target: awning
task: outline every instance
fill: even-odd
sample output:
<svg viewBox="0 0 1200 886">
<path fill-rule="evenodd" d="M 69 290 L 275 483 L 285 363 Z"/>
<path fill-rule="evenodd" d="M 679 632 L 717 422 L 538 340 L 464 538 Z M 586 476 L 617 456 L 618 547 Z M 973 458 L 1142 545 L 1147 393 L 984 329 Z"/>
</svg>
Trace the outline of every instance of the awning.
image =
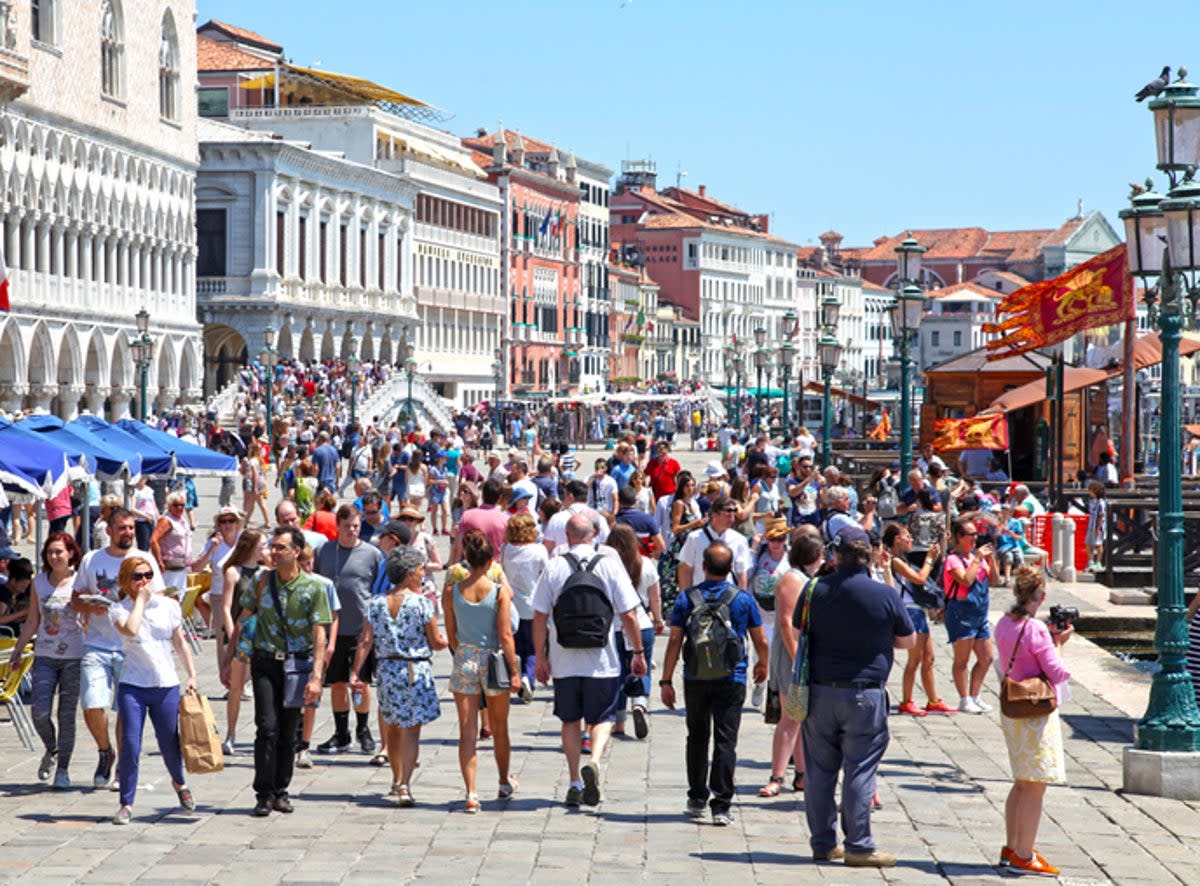
<svg viewBox="0 0 1200 886">
<path fill-rule="evenodd" d="M 861 395 L 837 386 L 831 386 L 831 396 L 835 399 L 846 400 L 859 406 L 876 407 L 882 405 L 879 401 L 864 397 Z M 818 381 L 809 381 L 805 386 L 805 391 L 823 395 L 824 387 L 823 383 Z"/>
<path fill-rule="evenodd" d="M 172 474 L 175 466 L 173 456 L 152 443 L 139 439 L 95 416 L 85 414 L 66 424 L 67 428 L 82 427 L 95 437 L 102 441 L 114 457 L 128 462 L 140 455 L 142 473 L 153 476 L 164 476 Z"/>
<path fill-rule="evenodd" d="M 0 483 L 13 490 L 40 498 L 49 498 L 57 495 L 68 481 L 69 460 L 67 454 L 61 447 L 30 430 L 23 428 L 0 416 Z"/>
<path fill-rule="evenodd" d="M 86 428 L 79 425 L 68 426 L 58 417 L 51 415 L 33 415 L 21 421 L 19 426 L 39 434 L 68 452 L 68 456 L 77 451 L 85 458 L 90 472 L 101 480 L 125 479 L 134 481 L 141 472 L 141 456 L 136 452 L 115 453 L 105 441 L 93 436 Z"/>
<path fill-rule="evenodd" d="M 376 104 L 393 113 L 419 120 L 434 121 L 447 119 L 450 115 L 441 109 L 363 78 L 322 70 L 285 64 L 278 67 L 280 89 L 292 93 L 299 99 L 307 98 L 314 104 L 332 104 L 330 97 L 354 104 L 361 102 Z M 241 82 L 240 87 L 247 91 L 274 90 L 276 81 L 276 71 Z"/>
<path fill-rule="evenodd" d="M 1044 377 L 1032 381 L 1006 392 L 979 413 L 988 414 L 1010 412 L 1036 404 L 1045 400 L 1047 392 L 1047 382 Z M 1112 373 L 1108 371 L 1066 366 L 1063 375 L 1063 392 L 1070 393 L 1100 383 L 1111 377 Z"/>
<path fill-rule="evenodd" d="M 173 456 L 178 470 L 193 476 L 230 476 L 238 473 L 238 460 L 230 456 L 204 448 L 148 426 L 133 419 L 122 419 L 117 422 L 117 427 L 133 436 L 165 451 Z"/>
</svg>

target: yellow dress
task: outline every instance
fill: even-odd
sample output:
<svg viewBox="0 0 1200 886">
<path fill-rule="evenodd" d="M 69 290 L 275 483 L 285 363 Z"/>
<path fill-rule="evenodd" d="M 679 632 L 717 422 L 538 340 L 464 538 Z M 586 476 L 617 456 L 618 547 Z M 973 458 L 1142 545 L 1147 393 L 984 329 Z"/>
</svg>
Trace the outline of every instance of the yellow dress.
<svg viewBox="0 0 1200 886">
<path fill-rule="evenodd" d="M 1066 779 L 1064 746 L 1058 710 L 1044 716 L 1015 719 L 1001 715 L 999 719 L 1006 742 L 1013 779 L 1047 783 L 1065 783 Z"/>
</svg>

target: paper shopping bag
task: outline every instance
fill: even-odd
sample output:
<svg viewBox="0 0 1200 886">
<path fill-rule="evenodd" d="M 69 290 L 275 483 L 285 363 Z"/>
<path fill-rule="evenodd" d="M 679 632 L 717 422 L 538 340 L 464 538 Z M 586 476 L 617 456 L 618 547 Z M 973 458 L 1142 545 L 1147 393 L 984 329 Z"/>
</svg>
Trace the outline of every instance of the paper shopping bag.
<svg viewBox="0 0 1200 886">
<path fill-rule="evenodd" d="M 185 768 L 188 773 L 201 774 L 222 771 L 224 764 L 220 737 L 210 704 L 205 696 L 189 692 L 180 699 L 179 718 L 179 732 L 181 748 Z"/>
</svg>

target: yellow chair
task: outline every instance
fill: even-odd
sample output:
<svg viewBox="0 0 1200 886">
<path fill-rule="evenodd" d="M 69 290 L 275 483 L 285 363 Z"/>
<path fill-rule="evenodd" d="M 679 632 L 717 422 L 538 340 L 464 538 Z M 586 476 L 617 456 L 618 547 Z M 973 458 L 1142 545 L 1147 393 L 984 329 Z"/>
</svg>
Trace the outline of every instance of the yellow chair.
<svg viewBox="0 0 1200 886">
<path fill-rule="evenodd" d="M 28 647 L 24 650 L 19 665 L 13 669 L 8 662 L 13 644 L 8 644 L 0 665 L 0 703 L 9 711 L 11 719 L 21 741 L 31 751 L 38 749 L 35 743 L 36 733 L 29 713 L 19 697 L 19 692 L 22 682 L 28 674 L 34 661 L 33 650 Z"/>
<path fill-rule="evenodd" d="M 207 630 L 207 626 L 196 610 L 196 605 L 201 595 L 211 588 L 212 576 L 210 572 L 188 574 L 187 587 L 180 601 L 181 611 L 185 633 L 194 653 L 199 654 L 201 649 L 202 632 Z"/>
</svg>

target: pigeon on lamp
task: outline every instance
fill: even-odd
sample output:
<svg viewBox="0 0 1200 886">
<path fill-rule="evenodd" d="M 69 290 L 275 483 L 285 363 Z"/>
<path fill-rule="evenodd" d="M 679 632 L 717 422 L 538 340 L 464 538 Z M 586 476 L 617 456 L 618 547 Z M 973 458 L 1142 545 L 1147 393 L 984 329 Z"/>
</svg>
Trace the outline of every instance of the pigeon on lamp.
<svg viewBox="0 0 1200 886">
<path fill-rule="evenodd" d="M 1136 183 L 1128 183 L 1131 190 L 1130 198 L 1135 197 L 1146 192 L 1147 188 L 1143 185 Z"/>
<path fill-rule="evenodd" d="M 1141 102 L 1147 98 L 1157 96 L 1163 91 L 1170 81 L 1170 74 L 1171 68 L 1168 66 L 1164 66 L 1158 78 L 1155 79 L 1146 84 L 1135 96 L 1136 102 Z"/>
</svg>

